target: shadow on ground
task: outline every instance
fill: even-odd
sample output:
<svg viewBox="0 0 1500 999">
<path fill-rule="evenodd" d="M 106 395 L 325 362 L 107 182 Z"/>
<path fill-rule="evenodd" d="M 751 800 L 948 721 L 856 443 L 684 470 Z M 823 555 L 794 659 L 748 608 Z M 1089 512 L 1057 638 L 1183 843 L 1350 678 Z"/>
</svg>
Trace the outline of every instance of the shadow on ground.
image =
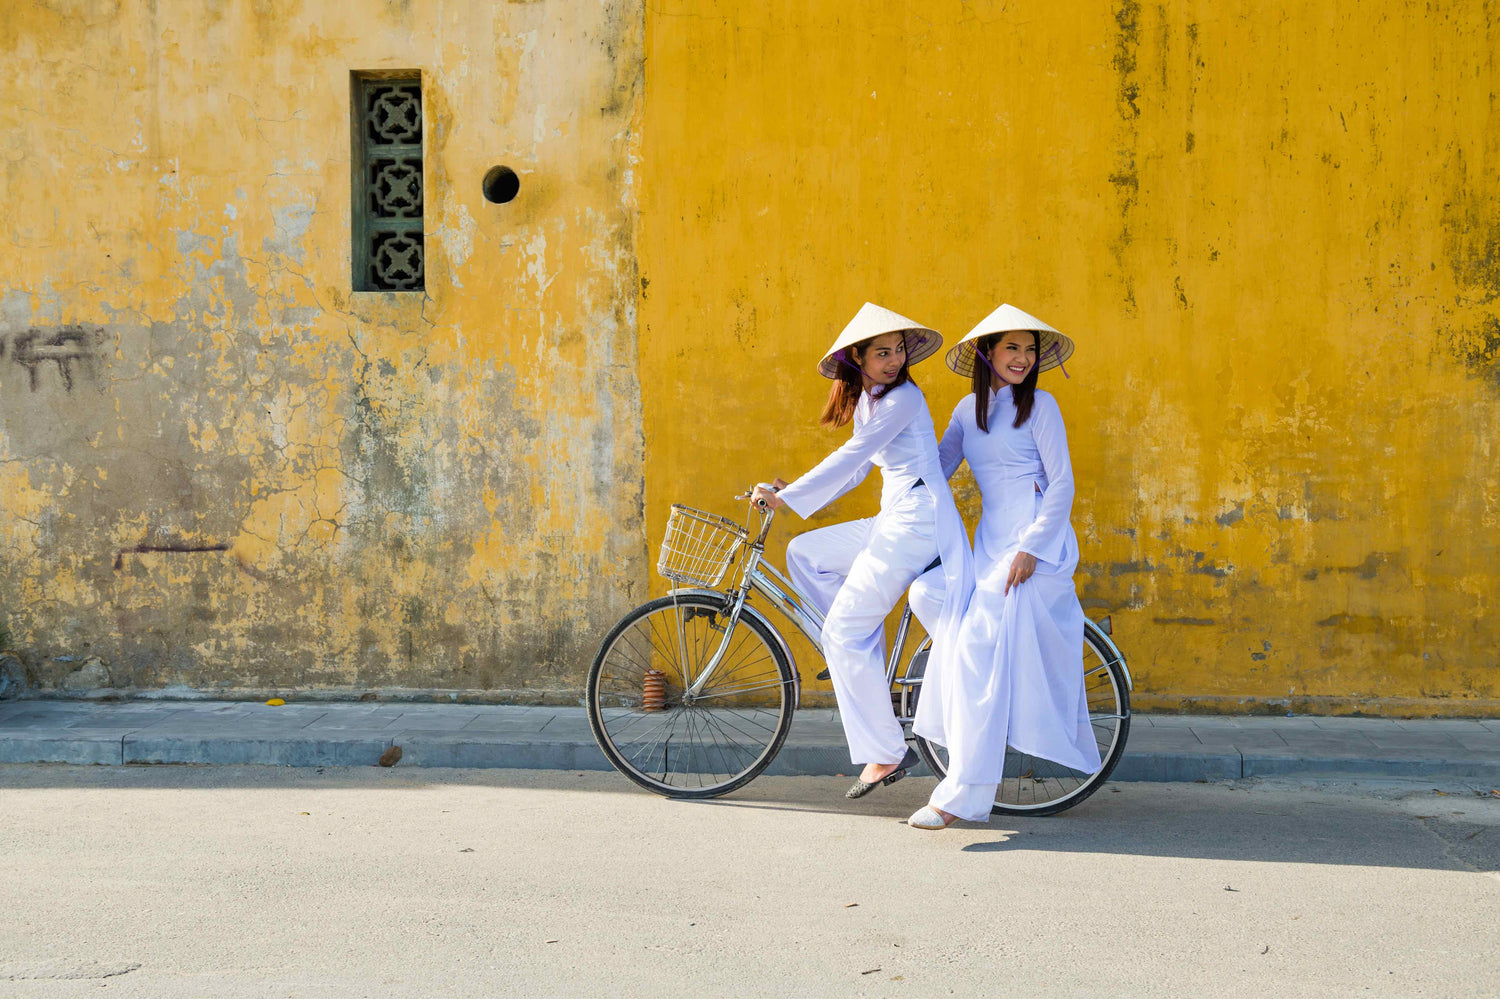
<svg viewBox="0 0 1500 999">
<path fill-rule="evenodd" d="M 940 833 L 910 832 L 923 841 L 934 838 L 970 853 L 1034 851 L 1473 871 L 1500 871 L 1500 797 L 1490 788 L 1451 782 L 1296 780 L 1248 780 L 1215 783 L 1110 785 L 1074 809 L 1053 817 L 994 816 L 988 825 L 968 824 Z M 934 784 L 931 778 L 912 777 L 853 802 L 842 797 L 848 777 L 763 777 L 741 791 L 717 800 L 683 801 L 652 797 L 613 773 L 567 771 L 277 767 L 0 765 L 0 815 L 25 806 L 28 791 L 211 790 L 349 790 L 400 793 L 453 785 L 636 797 L 660 805 L 664 822 L 678 809 L 712 810 L 732 824 L 736 811 L 816 813 L 899 822 L 924 803 Z"/>
</svg>

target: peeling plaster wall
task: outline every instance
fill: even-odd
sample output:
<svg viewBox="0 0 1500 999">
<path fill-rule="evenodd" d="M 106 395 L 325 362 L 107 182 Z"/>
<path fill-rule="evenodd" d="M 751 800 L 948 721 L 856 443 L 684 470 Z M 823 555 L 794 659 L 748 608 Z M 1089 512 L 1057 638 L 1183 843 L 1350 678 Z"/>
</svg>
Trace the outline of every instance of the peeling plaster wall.
<svg viewBox="0 0 1500 999">
<path fill-rule="evenodd" d="M 642 10 L 635 0 L 505 2 L 337 2 L 41 0 L 0 10 L 0 68 L 9 85 L 0 113 L 0 203 L 5 206 L 0 282 L 0 618 L 40 687 L 57 685 L 84 655 L 101 657 L 115 687 L 224 689 L 390 687 L 482 689 L 514 697 L 575 697 L 597 638 L 644 590 L 640 404 L 637 379 L 634 169 L 641 102 Z M 424 83 L 427 293 L 350 293 L 350 71 L 420 68 Z M 520 197 L 500 207 L 481 198 L 483 172 L 503 162 L 521 175 Z"/>
<path fill-rule="evenodd" d="M 1042 379 L 1066 415 L 1079 485 L 1074 520 L 1084 549 L 1078 588 L 1091 615 L 1111 614 L 1137 680 L 1137 706 L 1205 710 L 1496 714 L 1500 700 L 1500 121 L 1495 113 L 1500 20 L 1487 4 L 1325 3 L 1275 11 L 1255 4 L 913 0 L 884 4 L 745 5 L 724 0 L 659 0 L 648 11 L 642 196 L 641 307 L 648 530 L 654 545 L 672 500 L 728 512 L 731 492 L 756 479 L 800 474 L 842 438 L 814 426 L 826 384 L 812 372 L 821 350 L 867 297 L 958 336 L 1004 299 L 1036 313 L 1077 338 L 1076 358 Z M 877 509 L 876 487 L 867 484 L 810 522 L 784 516 L 771 540 Z M 966 387 L 936 361 L 916 369 L 940 427 Z M 970 522 L 979 508 L 970 480 L 959 480 Z M 799 659 L 810 690 L 817 663 L 804 647 Z"/>
</svg>

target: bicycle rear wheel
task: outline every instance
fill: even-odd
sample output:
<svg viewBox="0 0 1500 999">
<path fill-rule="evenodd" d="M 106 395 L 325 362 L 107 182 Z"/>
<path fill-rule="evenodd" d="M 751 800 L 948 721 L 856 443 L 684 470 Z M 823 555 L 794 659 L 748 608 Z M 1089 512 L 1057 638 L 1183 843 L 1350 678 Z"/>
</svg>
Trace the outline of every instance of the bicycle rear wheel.
<svg viewBox="0 0 1500 999">
<path fill-rule="evenodd" d="M 993 814 L 1052 815 L 1079 804 L 1105 783 L 1123 755 L 1130 727 L 1129 689 L 1120 662 L 1109 653 L 1110 646 L 1092 621 L 1086 621 L 1083 646 L 1083 669 L 1091 724 L 1102 763 L 1100 770 L 1090 775 L 1007 747 L 1003 778 L 997 789 Z M 949 772 L 947 748 L 918 736 L 914 738 L 920 754 L 940 780 Z M 923 675 L 930 640 L 924 640 L 908 665 L 908 678 Z"/>
<path fill-rule="evenodd" d="M 587 684 L 587 709 L 592 732 L 610 764 L 641 787 L 671 798 L 707 798 L 726 794 L 748 783 L 765 768 L 780 750 L 792 722 L 794 682 L 791 664 L 766 624 L 744 615 L 735 624 L 723 656 L 710 679 L 696 696 L 685 693 L 723 642 L 728 605 L 723 597 L 686 593 L 652 600 L 627 614 L 607 635 L 590 671 Z"/>
</svg>

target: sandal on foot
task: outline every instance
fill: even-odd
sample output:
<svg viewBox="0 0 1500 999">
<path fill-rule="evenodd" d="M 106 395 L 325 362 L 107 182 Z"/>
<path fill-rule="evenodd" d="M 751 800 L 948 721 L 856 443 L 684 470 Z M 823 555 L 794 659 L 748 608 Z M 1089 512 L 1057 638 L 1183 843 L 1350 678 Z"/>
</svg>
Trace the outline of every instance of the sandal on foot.
<svg viewBox="0 0 1500 999">
<path fill-rule="evenodd" d="M 876 782 L 866 782 L 856 779 L 853 785 L 846 792 L 846 798 L 855 799 L 865 796 L 879 786 L 893 784 L 906 776 L 909 769 L 919 763 L 919 757 L 913 749 L 908 748 L 903 758 L 899 763 L 896 770 Z"/>
<path fill-rule="evenodd" d="M 956 816 L 949 816 L 945 819 L 943 813 L 929 805 L 918 810 L 908 820 L 908 825 L 914 828 L 929 830 L 940 830 L 948 827 L 960 819 Z"/>
</svg>

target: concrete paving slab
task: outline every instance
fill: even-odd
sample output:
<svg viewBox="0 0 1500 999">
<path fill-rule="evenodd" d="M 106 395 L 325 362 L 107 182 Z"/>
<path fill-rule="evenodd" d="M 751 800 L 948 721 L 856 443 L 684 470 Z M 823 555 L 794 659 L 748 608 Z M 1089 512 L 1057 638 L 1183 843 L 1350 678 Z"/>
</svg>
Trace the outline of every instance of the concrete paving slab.
<svg viewBox="0 0 1500 999">
<path fill-rule="evenodd" d="M 1220 729 L 1238 731 L 1251 731 L 1276 728 L 1284 724 L 1288 719 L 1283 715 L 1263 715 L 1241 716 L 1210 715 L 1206 716 L 1177 716 L 1191 719 L 1191 726 L 1196 730 Z M 1150 716 L 1156 718 L 1175 716 Z"/>
<path fill-rule="evenodd" d="M 1377 746 L 1376 734 L 1360 731 L 1332 732 L 1325 730 L 1292 730 L 1284 729 L 1277 731 L 1287 746 L 1294 747 L 1311 747 L 1323 745 L 1346 746 L 1371 750 Z"/>
<path fill-rule="evenodd" d="M 538 736 L 544 736 L 549 739 L 559 739 L 572 738 L 593 742 L 592 732 L 585 712 L 581 709 L 568 709 L 558 713 L 537 731 Z"/>
<path fill-rule="evenodd" d="M 1484 724 L 1478 719 L 1392 719 L 1393 724 L 1400 729 L 1428 732 L 1446 732 L 1455 734 L 1484 729 Z"/>
<path fill-rule="evenodd" d="M 1202 717 L 1194 716 L 1172 715 L 1156 715 L 1134 714 L 1132 720 L 1133 727 L 1138 726 L 1154 728 L 1191 728 L 1194 724 L 1203 722 Z"/>
<path fill-rule="evenodd" d="M 1139 752 L 1192 753 L 1202 752 L 1204 744 L 1189 728 L 1183 727 L 1155 728 L 1138 726 L 1133 721 L 1127 745 L 1132 751 Z M 1233 751 L 1232 744 L 1223 751 Z"/>
<path fill-rule="evenodd" d="M 315 726 L 317 732 L 366 732 L 371 733 L 388 732 L 398 725 L 398 718 L 394 717 L 387 718 L 376 716 L 372 717 L 344 719 L 340 718 L 332 720 L 326 719 L 320 720 Z"/>
<path fill-rule="evenodd" d="M 63 728 L 92 727 L 113 727 L 126 730 L 163 724 L 169 724 L 175 719 L 181 719 L 188 716 L 183 712 L 165 712 L 146 710 L 134 710 L 122 709 L 96 715 L 90 714 L 80 714 L 63 724 Z M 6 723 L 0 719 L 0 727 L 4 727 Z"/>
<path fill-rule="evenodd" d="M 1392 731 L 1381 733 L 1369 733 L 1370 740 L 1379 751 L 1401 753 L 1415 751 L 1420 753 L 1427 750 L 1442 751 L 1460 751 L 1463 745 L 1454 736 L 1444 733 L 1426 733 L 1403 731 Z"/>
<path fill-rule="evenodd" d="M 1241 751 L 1264 748 L 1279 749 L 1287 745 L 1287 740 L 1274 730 L 1254 730 L 1229 733 L 1218 730 L 1203 731 L 1195 728 L 1193 732 L 1204 748 L 1219 751 L 1234 749 Z"/>
<path fill-rule="evenodd" d="M 1290 720 L 1299 724 L 1305 722 L 1313 727 L 1334 730 L 1386 730 L 1398 727 L 1396 719 L 1346 716 L 1297 716 Z"/>
<path fill-rule="evenodd" d="M 1134 749 L 1133 737 L 1110 780 L 1121 781 L 1187 782 L 1205 780 L 1238 779 L 1242 776 L 1241 755 L 1237 752 L 1198 751 L 1194 752 L 1160 751 L 1141 752 Z"/>
<path fill-rule="evenodd" d="M 7 728 L 41 722 L 51 725 L 65 724 L 70 720 L 97 716 L 90 705 L 79 702 L 14 701 L 0 703 L 0 725 Z"/>
<path fill-rule="evenodd" d="M 500 714 L 485 715 L 457 728 L 442 729 L 432 724 L 433 720 L 424 718 L 415 719 L 403 718 L 397 724 L 398 729 L 407 726 L 425 731 L 444 730 L 464 733 L 474 738 L 483 738 L 490 735 L 539 734 L 547 730 L 555 719 L 554 715 L 531 713 L 512 716 Z"/>
</svg>

